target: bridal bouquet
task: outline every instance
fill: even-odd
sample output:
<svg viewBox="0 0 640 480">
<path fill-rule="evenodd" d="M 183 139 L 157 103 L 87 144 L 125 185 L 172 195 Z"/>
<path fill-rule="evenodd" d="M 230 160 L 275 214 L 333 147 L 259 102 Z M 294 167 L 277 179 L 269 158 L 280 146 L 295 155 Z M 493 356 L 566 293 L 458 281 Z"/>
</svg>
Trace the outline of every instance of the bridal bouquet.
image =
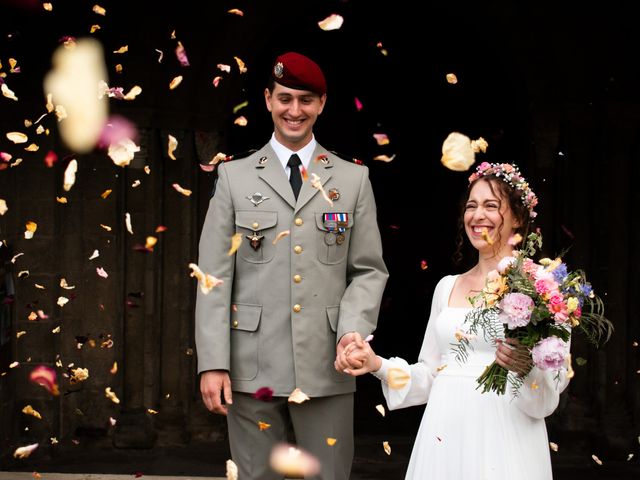
<svg viewBox="0 0 640 480">
<path fill-rule="evenodd" d="M 497 268 L 488 275 L 485 287 L 476 297 L 469 299 L 474 304 L 482 307 L 472 309 L 466 318 L 470 334 L 476 334 L 482 330 L 487 341 L 494 341 L 501 337 L 502 329 L 505 338 L 515 338 L 530 351 L 534 365 L 541 369 L 559 371 L 569 358 L 569 340 L 573 332 L 582 332 L 596 346 L 606 342 L 611 336 L 613 329 L 611 322 L 604 316 L 603 302 L 594 292 L 583 271 L 568 271 L 561 258 L 540 260 L 536 263 L 533 258 L 542 245 L 542 236 L 538 233 L 531 233 L 521 250 L 514 251 L 512 256 L 505 257 L 499 263 Z M 511 384 L 515 395 L 529 372 L 521 376 L 515 375 L 494 361 L 476 381 L 484 393 L 491 391 L 501 394 L 505 393 L 507 383 Z M 465 360 L 472 335 L 460 335 L 454 348 L 458 360 Z"/>
</svg>

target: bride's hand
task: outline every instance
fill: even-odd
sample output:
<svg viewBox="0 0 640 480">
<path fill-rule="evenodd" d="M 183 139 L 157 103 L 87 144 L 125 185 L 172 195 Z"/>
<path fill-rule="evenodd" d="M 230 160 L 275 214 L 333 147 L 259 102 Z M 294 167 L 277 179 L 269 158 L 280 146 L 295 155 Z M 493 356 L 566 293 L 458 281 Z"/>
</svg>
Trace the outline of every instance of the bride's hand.
<svg viewBox="0 0 640 480">
<path fill-rule="evenodd" d="M 497 340 L 496 361 L 499 365 L 521 376 L 528 374 L 531 369 L 533 364 L 530 351 L 528 348 L 520 344 L 518 340 L 513 338 L 508 338 L 504 340 Z"/>
</svg>

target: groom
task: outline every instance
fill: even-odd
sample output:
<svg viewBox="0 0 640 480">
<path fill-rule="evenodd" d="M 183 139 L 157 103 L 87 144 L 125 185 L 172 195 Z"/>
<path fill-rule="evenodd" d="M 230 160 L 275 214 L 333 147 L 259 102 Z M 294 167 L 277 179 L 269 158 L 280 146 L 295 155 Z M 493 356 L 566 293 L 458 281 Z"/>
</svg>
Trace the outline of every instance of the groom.
<svg viewBox="0 0 640 480">
<path fill-rule="evenodd" d="M 321 480 L 348 480 L 353 456 L 353 397 L 356 379 L 335 370 L 333 363 L 345 346 L 371 333 L 375 329 L 381 299 L 388 275 L 383 259 L 374 198 L 366 167 L 342 160 L 317 143 L 312 129 L 326 102 L 326 80 L 319 66 L 309 58 L 291 51 L 276 58 L 264 96 L 275 130 L 269 142 L 253 155 L 220 165 L 216 190 L 209 206 L 200 241 L 199 267 L 225 282 L 206 296 L 198 291 L 196 310 L 196 343 L 203 401 L 209 410 L 227 416 L 231 452 L 241 480 L 283 478 L 269 469 L 269 455 L 274 444 L 287 441 L 288 426 L 292 425 L 297 445 L 315 455 L 321 462 Z M 287 400 L 291 393 L 298 388 L 311 399 L 298 404 Z M 237 233 L 243 240 L 235 254 L 229 257 L 230 240 Z M 263 401 L 254 393 L 266 386 L 274 392 L 271 401 Z M 311 182 L 317 176 L 331 204 Z"/>
</svg>

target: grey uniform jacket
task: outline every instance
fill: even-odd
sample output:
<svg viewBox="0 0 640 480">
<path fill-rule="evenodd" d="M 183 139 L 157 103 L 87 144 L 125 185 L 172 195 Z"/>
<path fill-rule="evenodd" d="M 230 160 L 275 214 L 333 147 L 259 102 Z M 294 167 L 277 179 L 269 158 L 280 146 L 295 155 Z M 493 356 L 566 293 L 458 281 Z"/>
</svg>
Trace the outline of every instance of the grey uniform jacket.
<svg viewBox="0 0 640 480">
<path fill-rule="evenodd" d="M 261 387 L 270 387 L 276 396 L 287 396 L 297 387 L 310 396 L 324 396 L 354 392 L 355 378 L 334 371 L 337 340 L 345 333 L 356 330 L 364 337 L 375 330 L 382 295 L 388 275 L 383 259 L 374 198 L 366 167 L 342 160 L 318 145 L 308 168 L 309 180 L 313 172 L 319 176 L 326 192 L 334 188 L 339 196 L 332 207 L 308 181 L 304 182 L 296 202 L 285 172 L 274 150 L 268 144 L 250 157 L 221 164 L 215 193 L 211 200 L 200 239 L 198 264 L 203 271 L 222 279 L 224 283 L 205 295 L 198 289 L 196 308 L 196 343 L 199 372 L 216 369 L 229 370 L 233 391 L 254 392 Z M 232 235 L 242 233 L 242 242 L 235 255 L 228 256 Z M 325 213 L 339 213 L 342 221 L 338 229 Z M 255 249 L 247 237 L 255 235 L 262 237 Z M 287 229 L 291 233 L 274 243 L 277 235 Z"/>
</svg>

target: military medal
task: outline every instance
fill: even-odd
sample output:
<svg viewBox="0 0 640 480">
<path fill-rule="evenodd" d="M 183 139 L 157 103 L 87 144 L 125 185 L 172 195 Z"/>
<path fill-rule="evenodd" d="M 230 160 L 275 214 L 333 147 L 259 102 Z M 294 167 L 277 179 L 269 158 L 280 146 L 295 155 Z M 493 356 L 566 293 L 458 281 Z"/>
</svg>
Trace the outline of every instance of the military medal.
<svg viewBox="0 0 640 480">
<path fill-rule="evenodd" d="M 324 239 L 325 243 L 327 246 L 331 246 L 337 243 L 337 238 L 335 233 L 330 231 L 326 233 Z"/>
<path fill-rule="evenodd" d="M 248 196 L 244 198 L 246 198 L 251 201 L 251 202 L 254 206 L 258 206 L 260 204 L 264 201 L 269 199 L 271 197 L 264 196 L 259 192 L 257 192 Z"/>
<path fill-rule="evenodd" d="M 333 201 L 335 201 L 339 200 L 340 196 L 340 193 L 338 189 L 336 188 L 331 188 L 327 193 L 328 197 Z"/>
<path fill-rule="evenodd" d="M 254 231 L 252 235 L 246 235 L 246 237 L 249 241 L 252 248 L 256 251 L 261 247 L 261 243 L 264 237 L 265 236 L 259 235 L 257 234 L 259 233 Z"/>
<path fill-rule="evenodd" d="M 323 222 L 324 228 L 329 231 L 325 235 L 325 243 L 329 246 L 336 244 L 341 245 L 344 243 L 345 239 L 344 233 L 348 225 L 348 213 L 323 213 Z M 339 195 L 338 189 L 333 189 Z"/>
</svg>

